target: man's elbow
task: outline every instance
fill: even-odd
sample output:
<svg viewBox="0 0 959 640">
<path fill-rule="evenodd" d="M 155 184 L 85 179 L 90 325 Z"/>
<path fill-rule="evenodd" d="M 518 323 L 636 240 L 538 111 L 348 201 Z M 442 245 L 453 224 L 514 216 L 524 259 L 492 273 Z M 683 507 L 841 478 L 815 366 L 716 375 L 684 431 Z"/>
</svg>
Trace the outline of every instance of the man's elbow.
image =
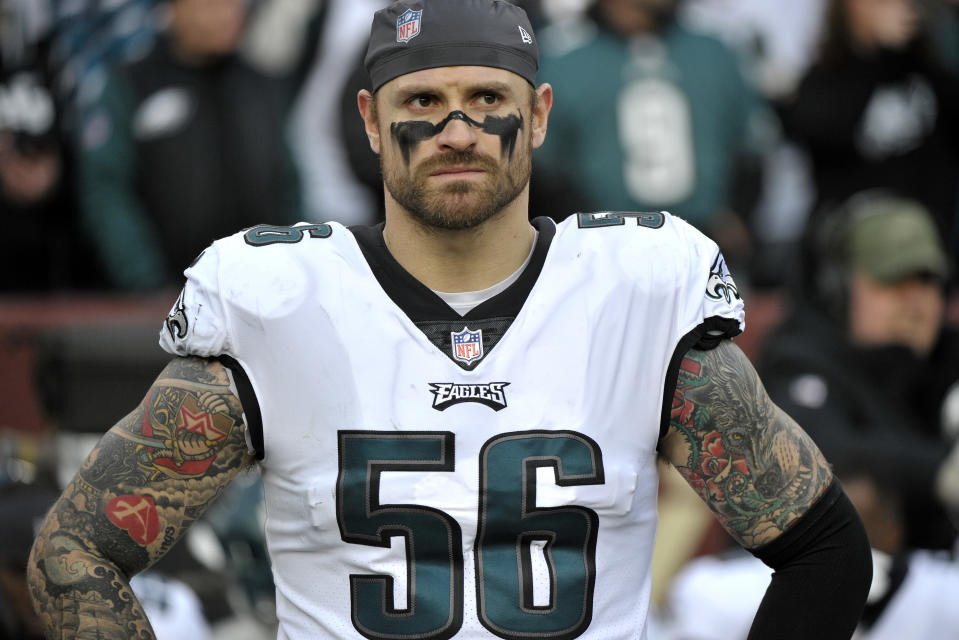
<svg viewBox="0 0 959 640">
<path fill-rule="evenodd" d="M 834 481 L 823 497 L 795 523 L 794 527 L 768 545 L 752 552 L 774 570 L 772 581 L 752 627 L 749 638 L 817 638 L 821 640 L 850 638 L 859 622 L 866 602 L 872 578 L 872 557 L 869 542 L 860 517 L 838 483 Z"/>
<path fill-rule="evenodd" d="M 872 583 L 873 571 L 872 553 L 869 540 L 861 520 L 857 518 L 850 525 L 854 530 L 851 534 L 850 551 L 849 572 L 857 593 L 861 594 L 862 603 L 864 607 Z"/>
</svg>

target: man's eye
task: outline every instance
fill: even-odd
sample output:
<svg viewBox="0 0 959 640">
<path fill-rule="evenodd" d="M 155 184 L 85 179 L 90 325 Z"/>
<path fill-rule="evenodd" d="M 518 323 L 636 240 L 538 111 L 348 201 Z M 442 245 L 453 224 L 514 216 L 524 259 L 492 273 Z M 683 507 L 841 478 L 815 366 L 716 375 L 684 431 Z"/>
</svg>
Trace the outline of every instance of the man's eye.
<svg viewBox="0 0 959 640">
<path fill-rule="evenodd" d="M 493 93 L 485 93 L 480 95 L 480 102 L 485 105 L 493 105 L 497 104 L 500 100 L 500 95 Z"/>
<path fill-rule="evenodd" d="M 411 99 L 414 106 L 422 108 L 427 108 L 433 104 L 433 100 L 431 96 L 418 96 Z"/>
</svg>

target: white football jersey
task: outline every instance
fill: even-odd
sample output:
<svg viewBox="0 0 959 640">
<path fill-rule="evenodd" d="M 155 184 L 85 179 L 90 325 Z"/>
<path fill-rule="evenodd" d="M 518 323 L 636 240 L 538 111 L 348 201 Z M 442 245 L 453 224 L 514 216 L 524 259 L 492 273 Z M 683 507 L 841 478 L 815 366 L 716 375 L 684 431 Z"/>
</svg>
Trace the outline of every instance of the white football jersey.
<svg viewBox="0 0 959 640">
<path fill-rule="evenodd" d="M 276 585 L 280 638 L 466 639 L 471 638 L 645 638 L 657 501 L 657 446 L 670 406 L 680 358 L 692 345 L 710 346 L 743 330 L 743 304 L 715 244 L 683 221 L 663 213 L 578 214 L 558 225 L 545 218 L 534 221 L 540 233 L 529 265 L 515 284 L 461 317 L 398 265 L 385 247 L 380 228 L 345 228 L 337 223 L 253 228 L 214 243 L 186 272 L 188 282 L 161 333 L 161 345 L 172 354 L 221 357 L 233 369 L 253 447 L 260 459 L 266 504 L 266 536 Z"/>
</svg>

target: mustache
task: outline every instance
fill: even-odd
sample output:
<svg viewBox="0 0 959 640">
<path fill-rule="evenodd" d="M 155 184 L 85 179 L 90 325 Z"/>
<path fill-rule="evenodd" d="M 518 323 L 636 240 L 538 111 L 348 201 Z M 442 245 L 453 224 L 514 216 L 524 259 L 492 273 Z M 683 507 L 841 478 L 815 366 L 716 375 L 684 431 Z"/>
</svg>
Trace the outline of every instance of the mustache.
<svg viewBox="0 0 959 640">
<path fill-rule="evenodd" d="M 452 150 L 424 160 L 416 170 L 420 174 L 429 174 L 437 170 L 452 166 L 464 166 L 492 173 L 496 171 L 499 165 L 496 161 L 488 156 L 480 154 L 470 150 Z"/>
</svg>

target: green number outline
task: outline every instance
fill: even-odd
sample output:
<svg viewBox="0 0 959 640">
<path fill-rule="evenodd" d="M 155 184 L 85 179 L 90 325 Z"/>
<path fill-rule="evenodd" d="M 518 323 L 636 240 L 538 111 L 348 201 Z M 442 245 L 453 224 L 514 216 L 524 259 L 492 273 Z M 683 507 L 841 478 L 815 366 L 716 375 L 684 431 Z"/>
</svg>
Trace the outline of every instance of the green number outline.
<svg viewBox="0 0 959 640">
<path fill-rule="evenodd" d="M 582 506 L 536 507 L 536 474 L 539 467 L 552 467 L 558 487 L 605 483 L 601 449 L 590 437 L 571 430 L 530 430 L 500 434 L 489 439 L 480 450 L 478 523 L 474 549 L 477 613 L 480 623 L 492 633 L 507 640 L 553 639 L 569 640 L 584 633 L 591 621 L 596 572 L 595 557 L 599 520 L 594 510 Z M 380 504 L 380 478 L 384 471 L 454 471 L 455 434 L 442 431 L 396 431 L 342 430 L 338 432 L 339 471 L 336 488 L 336 513 L 341 539 L 346 543 L 390 548 L 390 537 L 402 536 L 406 548 L 408 609 L 395 609 L 392 604 L 393 577 L 380 574 L 350 574 L 351 616 L 354 627 L 365 637 L 378 640 L 449 640 L 460 630 L 463 621 L 464 587 L 462 536 L 459 524 L 444 511 L 416 504 Z M 442 538 L 447 551 L 449 595 L 433 600 L 446 606 L 446 619 L 440 624 L 427 606 L 417 620 L 417 600 L 431 595 L 416 591 L 422 573 L 446 575 L 430 543 Z M 515 577 L 515 602 L 508 595 L 492 606 L 486 592 L 487 572 L 485 557 L 508 558 L 505 573 Z M 550 578 L 550 603 L 542 607 L 533 605 L 531 543 L 543 540 Z M 503 554 L 502 539 L 490 542 L 503 532 L 512 533 L 515 553 Z M 514 507 L 521 502 L 518 515 L 496 507 L 502 500 Z M 523 521 L 554 526 L 528 528 Z M 431 558 L 427 568 L 416 555 Z M 557 603 L 557 593 L 566 593 L 566 601 Z"/>
<path fill-rule="evenodd" d="M 343 431 L 339 432 L 339 470 L 336 492 L 337 520 L 343 542 L 379 547 L 391 547 L 390 538 L 396 536 L 404 537 L 407 562 L 407 590 L 410 607 L 406 609 L 394 609 L 388 598 L 394 589 L 392 576 L 376 574 L 350 574 L 351 615 L 354 626 L 365 638 L 386 640 L 423 639 L 448 640 L 461 628 L 463 613 L 463 581 L 462 533 L 458 523 L 445 512 L 421 505 L 379 504 L 380 475 L 385 471 L 452 471 L 454 467 L 454 434 L 447 432 Z M 403 627 L 414 627 L 418 623 L 416 601 L 419 596 L 416 587 L 420 575 L 427 571 L 418 571 L 416 533 L 423 537 L 435 536 L 435 527 L 443 527 L 446 540 L 449 577 L 448 615 L 445 621 L 434 628 L 417 630 L 404 633 L 396 630 Z M 353 449 L 371 443 L 375 446 L 377 442 L 385 444 L 398 455 L 418 444 L 436 448 L 432 456 L 419 459 L 384 458 L 378 459 L 367 458 L 362 489 L 351 485 L 358 485 L 349 468 Z M 382 516 L 412 520 L 419 526 L 383 525 L 375 527 L 375 532 L 361 531 L 369 521 L 382 520 Z M 372 616 L 387 624 L 385 629 L 375 629 L 369 622 L 368 604 L 371 592 L 378 592 L 379 610 Z M 360 496 L 365 516 L 352 518 L 350 508 L 360 507 L 353 502 Z"/>
<path fill-rule="evenodd" d="M 307 234 L 312 238 L 326 238 L 332 236 L 332 227 L 327 224 L 309 224 L 311 225 L 286 226 L 257 225 L 247 230 L 244 235 L 245 242 L 252 246 L 266 246 L 274 244 L 291 244 L 300 242 Z"/>
<path fill-rule="evenodd" d="M 665 214 L 661 212 L 600 212 L 596 213 L 577 213 L 577 224 L 580 229 L 608 227 L 625 225 L 625 218 L 635 219 L 638 226 L 653 229 L 661 228 L 665 221 Z"/>
<path fill-rule="evenodd" d="M 595 557 L 599 520 L 598 515 L 592 509 L 575 505 L 536 508 L 536 475 L 538 467 L 552 467 L 558 486 L 605 484 L 604 469 L 601 450 L 595 441 L 581 433 L 567 430 L 530 430 L 502 434 L 489 438 L 480 451 L 480 505 L 474 557 L 476 576 L 477 614 L 483 626 L 499 637 L 510 640 L 537 638 L 567 640 L 581 635 L 588 627 L 591 621 L 596 572 Z M 525 530 L 517 537 L 515 567 L 489 573 L 485 570 L 487 539 L 496 535 L 497 523 L 491 516 L 491 507 L 502 499 L 492 500 L 491 486 L 508 475 L 505 469 L 491 469 L 491 460 L 497 449 L 505 447 L 531 449 L 522 459 L 521 506 L 519 520 L 555 519 L 557 515 L 569 523 L 578 520 L 585 526 L 585 534 L 579 542 L 579 552 L 582 563 L 581 606 L 574 622 L 562 628 L 545 631 L 520 630 L 508 627 L 496 618 L 525 617 L 529 620 L 539 619 L 544 627 L 548 617 L 569 614 L 569 603 L 562 607 L 555 601 L 558 590 L 569 591 L 569 575 L 559 576 L 553 547 L 557 542 L 557 529 Z M 534 606 L 530 544 L 535 540 L 546 541 L 545 551 L 550 573 L 550 604 L 543 606 Z M 519 589 L 517 610 L 511 612 L 492 606 L 486 592 L 487 575 L 516 576 Z M 531 442 L 555 444 L 561 440 L 565 446 L 565 455 L 534 453 L 535 449 L 550 448 L 536 445 L 526 447 Z M 588 469 L 585 473 L 570 473 L 563 469 L 573 462 L 571 453 L 589 460 Z M 568 584 L 559 585 L 561 576 Z"/>
</svg>

